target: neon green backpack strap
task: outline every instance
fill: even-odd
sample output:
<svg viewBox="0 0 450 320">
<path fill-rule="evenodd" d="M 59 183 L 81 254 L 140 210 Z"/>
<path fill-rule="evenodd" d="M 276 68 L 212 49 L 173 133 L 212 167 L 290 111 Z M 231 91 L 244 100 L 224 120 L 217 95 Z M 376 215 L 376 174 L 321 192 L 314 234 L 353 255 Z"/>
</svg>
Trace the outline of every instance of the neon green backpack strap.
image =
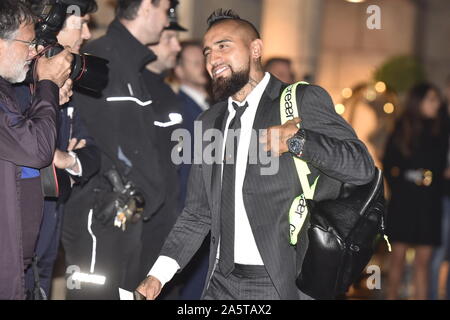
<svg viewBox="0 0 450 320">
<path fill-rule="evenodd" d="M 303 193 L 295 198 L 290 208 L 289 213 L 290 237 L 290 245 L 297 245 L 297 237 L 305 222 L 308 214 L 308 208 L 305 200 L 311 200 L 313 199 L 316 186 L 319 177 L 317 177 L 312 185 L 309 185 L 308 176 L 311 173 L 306 162 L 296 157 L 293 157 L 295 165 L 302 189 Z M 308 85 L 309 83 L 301 81 L 288 86 L 284 90 L 280 99 L 280 110 L 281 124 L 300 116 L 299 115 L 297 103 L 296 90 L 298 85 Z"/>
</svg>

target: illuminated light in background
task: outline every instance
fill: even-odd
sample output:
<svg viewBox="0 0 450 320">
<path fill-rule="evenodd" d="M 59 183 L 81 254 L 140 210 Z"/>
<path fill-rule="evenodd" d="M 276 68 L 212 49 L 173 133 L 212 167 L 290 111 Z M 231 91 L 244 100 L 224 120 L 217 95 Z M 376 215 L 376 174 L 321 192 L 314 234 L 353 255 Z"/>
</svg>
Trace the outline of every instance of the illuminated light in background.
<svg viewBox="0 0 450 320">
<path fill-rule="evenodd" d="M 395 167 L 392 167 L 391 171 L 391 175 L 394 177 L 398 177 L 400 173 L 400 171 L 399 167 L 393 166 Z"/>
<path fill-rule="evenodd" d="M 408 248 L 406 252 L 405 259 L 408 264 L 412 264 L 414 262 L 415 256 L 415 249 L 413 248 Z"/>
<path fill-rule="evenodd" d="M 385 113 L 390 114 L 394 112 L 395 108 L 393 104 L 391 103 L 386 103 L 383 108 L 383 109 Z"/>
<path fill-rule="evenodd" d="M 372 101 L 376 100 L 377 94 L 374 90 L 370 89 L 369 88 L 366 92 L 365 96 L 367 100 Z"/>
<path fill-rule="evenodd" d="M 345 106 L 342 104 L 337 104 L 336 106 L 335 104 L 335 109 L 338 114 L 342 115 L 345 111 Z"/>
<path fill-rule="evenodd" d="M 384 82 L 380 81 L 375 84 L 375 89 L 378 93 L 382 93 L 386 91 L 386 84 Z"/>
<path fill-rule="evenodd" d="M 344 88 L 342 91 L 342 96 L 347 99 L 351 97 L 353 94 L 353 92 L 351 88 Z"/>
<path fill-rule="evenodd" d="M 347 2 L 354 3 L 362 3 L 366 1 L 364 0 L 346 0 Z"/>
<path fill-rule="evenodd" d="M 74 272 L 72 278 L 72 280 L 86 283 L 98 284 L 99 285 L 104 285 L 106 278 L 105 276 L 97 275 L 93 274 L 89 274 L 78 272 Z"/>
</svg>

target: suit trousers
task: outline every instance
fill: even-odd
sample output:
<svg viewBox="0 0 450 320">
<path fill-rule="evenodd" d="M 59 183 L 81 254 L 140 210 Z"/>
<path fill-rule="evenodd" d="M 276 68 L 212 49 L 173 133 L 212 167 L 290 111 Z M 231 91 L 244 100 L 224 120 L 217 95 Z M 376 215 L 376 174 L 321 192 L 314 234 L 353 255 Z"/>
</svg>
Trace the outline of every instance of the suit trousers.
<svg viewBox="0 0 450 320">
<path fill-rule="evenodd" d="M 231 274 L 227 277 L 222 274 L 218 265 L 218 260 L 216 260 L 216 267 L 211 278 L 209 285 L 203 296 L 203 300 L 280 300 L 280 297 L 264 266 L 250 266 L 235 264 L 235 268 Z M 315 300 L 298 289 L 299 300 Z"/>
<path fill-rule="evenodd" d="M 280 297 L 269 276 L 264 266 L 245 266 L 235 264 L 235 267 L 232 273 L 227 277 L 224 276 L 217 265 L 203 298 L 205 300 L 279 300 Z"/>
</svg>

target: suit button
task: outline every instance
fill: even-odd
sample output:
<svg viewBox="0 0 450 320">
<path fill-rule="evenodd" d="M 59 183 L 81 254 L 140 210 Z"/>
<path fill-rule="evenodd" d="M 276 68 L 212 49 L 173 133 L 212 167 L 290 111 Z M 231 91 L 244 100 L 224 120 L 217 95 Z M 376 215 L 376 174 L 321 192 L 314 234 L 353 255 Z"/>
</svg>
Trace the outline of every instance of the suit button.
<svg viewBox="0 0 450 320">
<path fill-rule="evenodd" d="M 215 239 L 216 241 L 215 237 L 212 237 L 212 243 L 215 244 Z"/>
</svg>

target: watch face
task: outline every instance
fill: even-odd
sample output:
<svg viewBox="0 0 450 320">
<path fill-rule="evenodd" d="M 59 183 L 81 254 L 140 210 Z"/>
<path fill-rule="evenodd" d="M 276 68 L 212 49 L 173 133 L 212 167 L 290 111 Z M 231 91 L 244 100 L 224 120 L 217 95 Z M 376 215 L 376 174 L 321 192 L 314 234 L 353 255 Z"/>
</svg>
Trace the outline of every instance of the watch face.
<svg viewBox="0 0 450 320">
<path fill-rule="evenodd" d="M 295 154 L 301 153 L 300 152 L 302 148 L 302 143 L 300 139 L 296 137 L 292 137 L 294 138 L 289 139 L 288 147 L 290 152 L 291 152 Z"/>
</svg>

